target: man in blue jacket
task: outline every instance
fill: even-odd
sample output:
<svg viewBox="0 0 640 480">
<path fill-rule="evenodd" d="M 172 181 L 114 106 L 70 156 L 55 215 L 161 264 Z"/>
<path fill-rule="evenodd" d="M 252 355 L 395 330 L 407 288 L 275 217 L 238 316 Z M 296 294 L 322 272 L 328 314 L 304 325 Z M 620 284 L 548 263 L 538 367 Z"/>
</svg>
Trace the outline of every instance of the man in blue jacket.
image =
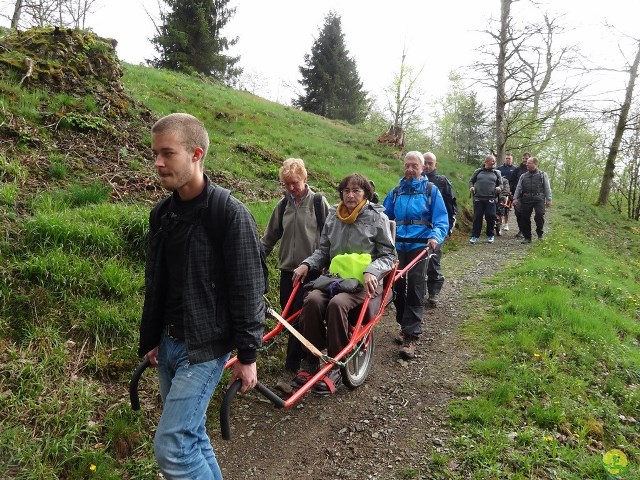
<svg viewBox="0 0 640 480">
<path fill-rule="evenodd" d="M 427 244 L 432 252 L 443 242 L 449 231 L 448 213 L 443 199 L 438 187 L 431 183 L 423 176 L 424 160 L 422 152 L 412 151 L 406 154 L 403 162 L 404 176 L 396 187 L 388 194 L 383 203 L 387 216 L 396 222 L 396 247 L 401 270 L 420 254 Z M 423 330 L 421 325 L 424 314 L 424 299 L 426 291 L 426 277 L 427 261 L 425 256 L 418 262 L 402 277 L 395 284 L 396 297 L 394 303 L 396 310 L 396 321 L 401 325 L 401 335 L 396 341 L 401 344 L 400 356 L 405 359 L 414 359 L 418 339 Z"/>
<path fill-rule="evenodd" d="M 507 179 L 511 184 L 512 174 L 516 171 L 517 167 L 513 165 L 513 155 L 510 153 L 506 153 L 505 156 L 504 163 L 496 169 L 501 173 L 502 177 Z"/>
</svg>

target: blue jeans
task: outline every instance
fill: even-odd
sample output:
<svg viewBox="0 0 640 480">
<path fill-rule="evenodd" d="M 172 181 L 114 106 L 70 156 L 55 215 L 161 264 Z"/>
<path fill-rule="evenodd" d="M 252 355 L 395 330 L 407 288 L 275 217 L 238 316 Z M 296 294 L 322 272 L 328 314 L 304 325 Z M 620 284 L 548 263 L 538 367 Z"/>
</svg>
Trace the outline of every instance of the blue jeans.
<svg viewBox="0 0 640 480">
<path fill-rule="evenodd" d="M 229 357 L 229 353 L 211 361 L 194 365 L 190 364 L 185 342 L 170 337 L 164 334 L 158 351 L 158 376 L 163 409 L 154 440 L 154 453 L 162 474 L 169 480 L 222 480 L 222 475 L 206 430 L 206 412 L 212 395 L 221 377 L 225 364 Z"/>
</svg>

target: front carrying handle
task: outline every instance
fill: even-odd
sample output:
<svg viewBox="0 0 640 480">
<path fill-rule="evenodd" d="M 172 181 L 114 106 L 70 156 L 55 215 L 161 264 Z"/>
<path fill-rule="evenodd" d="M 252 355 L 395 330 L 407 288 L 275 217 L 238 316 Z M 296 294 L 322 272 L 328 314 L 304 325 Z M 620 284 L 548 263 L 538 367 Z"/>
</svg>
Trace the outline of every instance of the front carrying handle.
<svg viewBox="0 0 640 480">
<path fill-rule="evenodd" d="M 131 380 L 129 387 L 129 393 L 131 406 L 134 411 L 138 411 L 140 407 L 138 391 L 138 384 L 141 376 L 144 372 L 150 365 L 150 361 L 146 358 L 137 368 L 134 373 Z"/>
<path fill-rule="evenodd" d="M 238 379 L 229 386 L 224 396 L 220 409 L 220 423 L 222 438 L 225 440 L 231 440 L 230 423 L 230 416 L 231 402 L 242 386 L 242 379 Z M 258 381 L 254 389 L 271 401 L 276 407 L 281 408 L 285 406 L 285 401 L 272 391 L 259 382 Z"/>
</svg>

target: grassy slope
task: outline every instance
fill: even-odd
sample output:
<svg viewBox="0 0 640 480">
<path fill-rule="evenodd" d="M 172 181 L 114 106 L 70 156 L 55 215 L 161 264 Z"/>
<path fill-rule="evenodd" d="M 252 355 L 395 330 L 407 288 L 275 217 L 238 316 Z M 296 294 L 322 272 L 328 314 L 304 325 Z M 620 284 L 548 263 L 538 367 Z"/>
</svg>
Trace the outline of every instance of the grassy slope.
<svg viewBox="0 0 640 480">
<path fill-rule="evenodd" d="M 0 291 L 0 382 L 0 477 L 5 478 L 90 478 L 93 464 L 100 478 L 151 478 L 154 466 L 147 434 L 153 427 L 157 409 L 142 416 L 129 411 L 125 385 L 134 366 L 137 324 L 141 307 L 143 242 L 149 203 L 140 200 L 114 206 L 120 199 L 73 183 L 74 169 L 35 188 L 28 183 L 34 144 L 23 148 L 5 148 L 0 165 L 3 183 L 15 189 L 0 203 L 4 236 L 1 240 Z M 451 411 L 461 447 L 470 438 L 493 446 L 479 455 L 468 455 L 469 449 L 461 448 L 458 463 L 478 478 L 496 478 L 495 471 L 529 471 L 558 463 L 564 478 L 581 478 L 582 467 L 597 471 L 597 456 L 589 454 L 590 441 L 579 442 L 562 456 L 546 441 L 534 442 L 566 427 L 583 432 L 582 439 L 597 437 L 605 448 L 621 444 L 637 463 L 637 452 L 628 446 L 638 440 L 618 415 L 632 416 L 638 408 L 638 263 L 637 225 L 598 219 L 600 236 L 581 232 L 582 219 L 598 217 L 592 210 L 578 211 L 568 202 L 557 207 L 563 224 L 545 248 L 535 248 L 523 267 L 507 274 L 511 288 L 532 288 L 546 302 L 537 309 L 516 298 L 505 304 L 501 284 L 493 297 L 499 307 L 481 320 L 496 336 L 467 384 L 475 401 L 452 406 Z M 393 152 L 360 130 L 178 74 L 125 65 L 126 90 L 158 115 L 185 110 L 203 119 L 213 140 L 206 169 L 248 203 L 262 226 L 279 194 L 277 170 L 283 158 L 302 157 L 309 167 L 311 184 L 335 201 L 335 185 L 345 174 L 358 171 L 374 179 L 382 196 L 396 183 L 401 167 Z M 563 407 L 560 414 L 542 416 L 551 396 L 542 389 L 538 372 L 544 364 L 534 354 L 556 359 L 549 369 L 559 372 L 557 348 L 567 349 L 567 343 L 580 354 L 571 365 L 571 376 L 557 375 L 557 389 L 585 383 L 596 404 L 608 405 L 606 415 Z M 503 430 L 497 429 L 495 438 L 487 436 L 496 418 L 509 419 L 509 428 L 522 422 L 540 429 L 522 431 L 517 447 L 502 444 Z M 468 204 L 465 185 L 471 169 L 440 155 L 442 172 L 454 178 L 461 204 Z M 144 173 L 148 171 L 149 152 L 128 152 Z M 598 348 L 588 357 L 581 353 L 595 340 L 585 332 L 598 327 Z M 606 268 L 599 278 L 570 274 L 575 268 L 595 273 L 597 263 Z M 51 153 L 42 153 L 38 165 L 53 176 Z M 622 279 L 619 286 L 607 285 L 606 296 L 590 285 L 604 285 L 611 276 Z M 524 372 L 516 379 L 505 377 L 515 360 Z M 504 464 L 493 452 L 513 452 L 511 463 Z M 611 249 L 619 254 L 606 262 L 596 253 Z M 516 384 L 530 375 L 538 390 Z M 559 340 L 555 332 L 581 333 Z M 586 428 L 591 418 L 604 429 Z M 504 396 L 491 393 L 505 383 Z M 16 197 L 24 213 L 15 215 Z M 523 458 L 537 458 L 532 468 Z M 482 344 L 470 328 L 469 337 Z M 574 456 L 581 461 L 572 471 Z M 449 462 L 435 455 L 434 462 Z M 409 146 L 423 151 L 429 146 Z"/>
<path fill-rule="evenodd" d="M 483 354 L 470 364 L 472 374 L 460 392 L 462 398 L 450 405 L 449 413 L 457 434 L 455 445 L 462 453 L 455 455 L 457 464 L 474 473 L 473 478 L 555 478 L 570 479 L 639 478 L 640 438 L 637 422 L 640 406 L 640 228 L 637 223 L 611 216 L 607 211 L 560 197 L 556 202 L 551 235 L 543 242 L 536 243 L 521 263 L 491 280 L 492 288 L 477 301 L 491 308 L 472 313 L 464 333 Z M 631 469 L 620 476 L 607 477 L 601 453 L 617 448 L 626 453 Z"/>
</svg>

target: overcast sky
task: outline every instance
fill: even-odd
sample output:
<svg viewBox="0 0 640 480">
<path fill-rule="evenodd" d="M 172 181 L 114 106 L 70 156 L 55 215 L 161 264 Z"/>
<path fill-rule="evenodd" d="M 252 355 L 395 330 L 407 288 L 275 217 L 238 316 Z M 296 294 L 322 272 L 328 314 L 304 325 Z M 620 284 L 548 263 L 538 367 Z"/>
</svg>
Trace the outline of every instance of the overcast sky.
<svg viewBox="0 0 640 480">
<path fill-rule="evenodd" d="M 447 91 L 449 71 L 470 64 L 478 57 L 476 48 L 489 37 L 480 31 L 488 29 L 490 18 L 499 18 L 500 0 L 311 0 L 231 0 L 230 5 L 238 7 L 236 13 L 222 33 L 228 37 L 239 36 L 239 41 L 231 53 L 241 56 L 240 66 L 256 80 L 250 90 L 269 99 L 288 104 L 298 88 L 299 68 L 318 34 L 327 13 L 332 10 L 340 14 L 347 47 L 356 64 L 365 89 L 380 99 L 384 99 L 383 89 L 390 84 L 400 65 L 402 51 L 405 44 L 408 54 L 406 63 L 418 71 L 422 69 L 421 88 L 427 101 L 441 96 Z M 636 0 L 589 1 L 585 0 L 547 0 L 555 12 L 567 13 L 563 23 L 572 28 L 576 40 L 592 59 L 607 57 L 618 69 L 623 66 L 614 37 L 601 26 L 607 21 L 626 33 L 640 37 L 640 2 Z M 158 0 L 98 0 L 99 5 L 88 18 L 88 24 L 98 35 L 118 39 L 117 53 L 122 60 L 132 63 L 140 63 L 156 55 L 148 39 L 154 35 L 154 26 L 146 11 L 157 20 L 158 16 Z M 522 25 L 530 15 L 523 12 L 529 3 L 522 0 L 513 4 L 512 13 Z M 616 89 L 623 88 L 627 77 L 611 74 L 609 80 Z"/>
</svg>

